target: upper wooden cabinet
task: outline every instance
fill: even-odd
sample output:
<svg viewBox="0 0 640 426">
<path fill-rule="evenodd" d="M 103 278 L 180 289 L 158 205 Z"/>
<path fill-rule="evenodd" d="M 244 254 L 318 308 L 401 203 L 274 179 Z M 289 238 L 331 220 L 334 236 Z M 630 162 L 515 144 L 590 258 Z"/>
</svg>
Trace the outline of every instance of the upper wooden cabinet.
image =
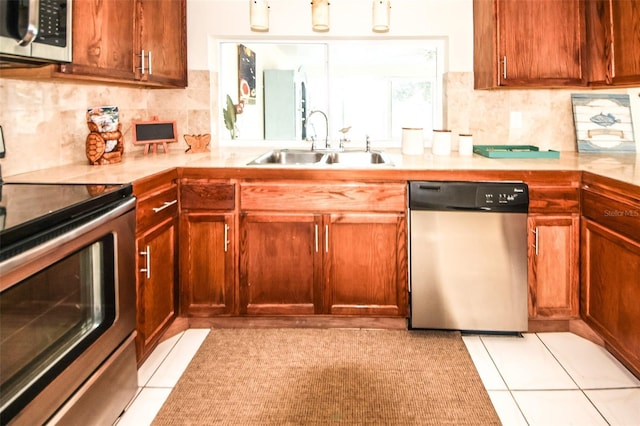
<svg viewBox="0 0 640 426">
<path fill-rule="evenodd" d="M 134 60 L 136 67 L 136 78 L 144 82 L 166 86 L 178 86 L 183 87 L 187 85 L 187 56 L 186 11 L 186 0 L 137 0 L 136 5 L 136 30 L 134 48 L 134 55 L 140 61 Z"/>
<path fill-rule="evenodd" d="M 588 41 L 587 48 L 588 78 L 592 85 L 637 85 L 640 81 L 640 26 L 640 3 L 636 0 L 587 0 L 585 4 L 586 36 Z"/>
<path fill-rule="evenodd" d="M 135 0 L 122 0 L 115 2 L 73 1 L 73 63 L 60 66 L 61 73 L 101 77 L 112 79 L 133 81 L 135 77 L 133 48 L 134 32 Z"/>
<path fill-rule="evenodd" d="M 474 59 L 475 89 L 505 87 L 560 87 L 584 85 L 582 68 L 584 51 L 583 17 L 584 19 L 583 3 L 579 0 L 474 0 Z"/>
<path fill-rule="evenodd" d="M 117 1 L 73 1 L 73 52 L 72 63 L 25 69 L 18 68 L 1 70 L 0 76 L 10 78 L 50 80 L 51 79 L 67 79 L 141 85 L 151 87 L 187 87 L 187 61 L 186 0 L 119 0 Z"/>
</svg>

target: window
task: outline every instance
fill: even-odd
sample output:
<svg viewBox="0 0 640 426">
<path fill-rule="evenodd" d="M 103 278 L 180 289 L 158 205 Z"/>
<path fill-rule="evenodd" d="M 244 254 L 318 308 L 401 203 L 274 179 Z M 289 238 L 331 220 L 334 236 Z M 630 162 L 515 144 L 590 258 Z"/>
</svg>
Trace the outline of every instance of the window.
<svg viewBox="0 0 640 426">
<path fill-rule="evenodd" d="M 264 140 L 273 145 L 273 141 L 302 143 L 307 138 L 314 137 L 321 142 L 327 137 L 324 119 L 321 114 L 315 114 L 307 120 L 311 111 L 320 110 L 328 116 L 328 140 L 337 141 L 342 135 L 340 131 L 349 128 L 346 136 L 355 147 L 363 144 L 366 136 L 384 146 L 399 146 L 402 127 L 423 127 L 427 136 L 432 129 L 442 127 L 442 85 L 444 40 L 395 39 L 391 40 L 335 40 L 324 42 L 249 42 L 225 41 L 220 43 L 219 93 L 220 111 L 218 119 L 222 145 L 253 143 Z M 248 92 L 240 92 L 239 62 L 241 49 L 246 52 L 246 47 L 255 54 L 255 96 L 244 100 L 241 114 L 237 115 L 237 140 L 231 140 L 231 132 L 225 128 L 223 112 L 228 94 L 235 104 Z"/>
</svg>

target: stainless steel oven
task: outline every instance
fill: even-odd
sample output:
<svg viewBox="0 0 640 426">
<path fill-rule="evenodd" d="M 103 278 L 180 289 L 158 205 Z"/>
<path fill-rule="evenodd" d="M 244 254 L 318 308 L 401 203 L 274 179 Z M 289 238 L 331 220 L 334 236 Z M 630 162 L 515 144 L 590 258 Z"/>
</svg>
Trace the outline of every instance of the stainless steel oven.
<svg viewBox="0 0 640 426">
<path fill-rule="evenodd" d="M 72 0 L 1 0 L 0 5 L 0 67 L 30 66 L 61 62 L 71 62 L 72 56 Z"/>
<path fill-rule="evenodd" d="M 95 424 L 112 424 L 135 394 L 137 387 L 137 375 L 134 340 L 135 336 L 135 201 L 129 185 L 112 188 L 80 185 L 4 185 L 2 189 L 2 209 L 4 228 L 0 236 L 0 418 L 2 424 L 30 425 L 43 424 L 86 424 L 86 418 Z M 20 217 L 22 210 L 26 210 L 31 218 Z M 45 213 L 36 213 L 44 206 Z"/>
</svg>

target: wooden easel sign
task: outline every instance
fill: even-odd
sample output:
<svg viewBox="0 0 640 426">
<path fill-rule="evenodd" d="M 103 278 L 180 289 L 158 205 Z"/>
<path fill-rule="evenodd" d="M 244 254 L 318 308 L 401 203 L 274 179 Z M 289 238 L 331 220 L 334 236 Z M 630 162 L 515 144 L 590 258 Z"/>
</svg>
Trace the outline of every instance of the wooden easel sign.
<svg viewBox="0 0 640 426">
<path fill-rule="evenodd" d="M 151 151 L 156 154 L 158 145 L 161 144 L 166 154 L 168 151 L 167 143 L 177 142 L 177 128 L 176 121 L 161 121 L 156 117 L 152 117 L 150 121 L 133 121 L 132 131 L 133 143 L 137 145 L 145 144 L 144 155 Z"/>
</svg>

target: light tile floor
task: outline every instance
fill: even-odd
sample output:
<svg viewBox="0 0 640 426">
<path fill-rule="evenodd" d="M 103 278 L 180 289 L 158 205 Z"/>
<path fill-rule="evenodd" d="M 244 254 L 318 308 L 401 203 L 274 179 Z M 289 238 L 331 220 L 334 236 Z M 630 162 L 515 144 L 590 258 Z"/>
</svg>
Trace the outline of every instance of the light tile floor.
<svg viewBox="0 0 640 426">
<path fill-rule="evenodd" d="M 525 334 L 521 337 L 466 335 L 463 339 L 500 418 L 504 425 L 558 426 L 565 425 L 609 425 L 640 426 L 640 381 L 605 350 L 589 341 L 570 333 Z M 121 426 L 141 426 L 150 424 L 210 330 L 206 329 L 190 329 L 161 343 L 138 371 L 139 392 L 116 425 Z"/>
</svg>

